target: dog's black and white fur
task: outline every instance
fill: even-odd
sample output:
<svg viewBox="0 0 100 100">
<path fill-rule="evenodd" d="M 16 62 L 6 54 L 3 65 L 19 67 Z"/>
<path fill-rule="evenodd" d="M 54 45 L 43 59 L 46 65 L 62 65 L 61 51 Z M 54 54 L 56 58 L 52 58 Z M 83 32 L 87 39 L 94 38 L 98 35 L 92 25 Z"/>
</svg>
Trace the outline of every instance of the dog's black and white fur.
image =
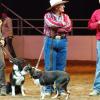
<svg viewBox="0 0 100 100">
<path fill-rule="evenodd" d="M 10 75 L 10 82 L 8 84 L 7 89 L 7 93 L 10 93 L 11 92 L 13 97 L 14 96 L 16 95 L 16 90 L 17 92 L 20 91 L 19 93 L 22 93 L 23 96 L 25 96 L 23 84 L 25 80 L 24 75 L 25 77 L 26 73 L 24 69 L 23 64 L 25 64 L 25 60 L 20 58 L 14 58 L 10 59 L 10 61 L 13 65 L 11 74 Z"/>
<path fill-rule="evenodd" d="M 63 95 L 66 95 L 66 100 L 68 99 L 70 93 L 69 92 L 67 89 L 67 86 L 70 80 L 70 77 L 67 72 L 61 71 L 42 71 L 38 69 L 37 69 L 34 67 L 30 67 L 29 70 L 29 72 L 35 84 L 40 86 L 41 96 L 43 100 L 45 97 L 45 93 L 43 91 L 43 87 L 47 85 L 54 85 L 54 83 L 57 91 L 57 94 L 53 97 L 51 98 L 57 98 L 60 94 L 60 90 L 61 88 L 65 90 L 66 93 Z M 27 66 L 27 70 L 28 68 L 30 66 Z"/>
</svg>

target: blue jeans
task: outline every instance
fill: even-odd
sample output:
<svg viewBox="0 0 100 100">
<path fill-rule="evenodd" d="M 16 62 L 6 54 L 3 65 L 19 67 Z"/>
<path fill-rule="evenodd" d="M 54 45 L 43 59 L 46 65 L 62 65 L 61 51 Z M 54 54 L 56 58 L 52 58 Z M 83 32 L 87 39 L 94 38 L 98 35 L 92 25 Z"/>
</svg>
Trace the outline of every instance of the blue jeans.
<svg viewBox="0 0 100 100">
<path fill-rule="evenodd" d="M 49 71 L 53 71 L 58 70 L 64 71 L 66 66 L 67 52 L 68 42 L 66 38 L 62 39 L 54 39 L 47 37 L 46 36 L 45 41 L 44 55 L 45 69 L 45 70 Z M 48 91 L 52 91 L 51 88 L 52 90 L 51 86 L 46 86 L 46 90 Z"/>
<path fill-rule="evenodd" d="M 5 92 L 6 88 L 5 75 L 5 70 L 4 72 L 5 66 L 4 56 L 1 46 L 0 49 L 0 89 L 3 89 Z"/>
<path fill-rule="evenodd" d="M 96 73 L 94 83 L 94 90 L 98 91 L 99 93 L 100 91 L 100 40 L 97 40 L 96 51 L 97 49 L 97 56 L 96 69 Z"/>
</svg>

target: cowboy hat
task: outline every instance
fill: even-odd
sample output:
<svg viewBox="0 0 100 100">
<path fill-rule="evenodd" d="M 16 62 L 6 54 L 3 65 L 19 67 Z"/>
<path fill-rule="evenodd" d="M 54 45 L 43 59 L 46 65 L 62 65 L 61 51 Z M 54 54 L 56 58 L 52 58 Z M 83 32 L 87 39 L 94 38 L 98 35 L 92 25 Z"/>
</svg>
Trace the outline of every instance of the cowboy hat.
<svg viewBox="0 0 100 100">
<path fill-rule="evenodd" d="M 50 0 L 50 3 L 51 7 L 50 7 L 46 10 L 50 10 L 56 6 L 60 4 L 63 4 L 69 2 L 69 1 L 57 0 Z"/>
</svg>

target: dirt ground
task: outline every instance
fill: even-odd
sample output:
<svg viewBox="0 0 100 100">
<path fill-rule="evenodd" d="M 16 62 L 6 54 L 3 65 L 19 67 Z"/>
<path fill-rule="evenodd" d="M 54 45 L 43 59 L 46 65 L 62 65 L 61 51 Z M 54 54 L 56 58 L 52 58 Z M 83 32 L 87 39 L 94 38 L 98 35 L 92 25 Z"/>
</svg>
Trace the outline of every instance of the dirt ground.
<svg viewBox="0 0 100 100">
<path fill-rule="evenodd" d="M 89 92 L 93 91 L 92 90 L 93 81 L 94 77 L 95 67 L 93 66 L 70 66 L 67 71 L 69 72 L 70 76 L 71 79 L 69 84 L 68 87 L 68 88 L 70 91 L 71 92 L 69 100 L 100 100 L 100 96 L 96 96 L 92 97 L 88 96 Z M 9 95 L 2 97 L 4 96 L 0 96 L 0 100 L 40 100 L 40 94 L 39 87 L 34 85 L 34 82 L 33 84 L 32 80 L 28 74 L 25 79 L 25 83 L 24 84 L 26 96 L 17 95 L 14 97 L 12 97 L 9 93 Z M 11 70 L 11 68 L 7 68 L 6 71 L 6 80 L 9 81 L 8 76 L 9 78 L 9 74 Z M 54 100 L 50 97 L 46 97 L 45 100 Z M 56 100 L 64 100 L 64 99 L 62 96 L 60 99 L 60 97 L 57 99 L 53 99 Z"/>
</svg>

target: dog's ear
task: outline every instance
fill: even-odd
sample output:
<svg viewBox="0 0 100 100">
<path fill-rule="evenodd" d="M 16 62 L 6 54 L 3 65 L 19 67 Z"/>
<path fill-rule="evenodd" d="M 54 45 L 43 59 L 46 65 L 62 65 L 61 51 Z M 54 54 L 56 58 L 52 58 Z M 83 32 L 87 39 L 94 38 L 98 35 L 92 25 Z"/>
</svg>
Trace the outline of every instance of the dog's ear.
<svg viewBox="0 0 100 100">
<path fill-rule="evenodd" d="M 37 71 L 41 71 L 41 70 L 35 67 L 32 67 L 32 69 Z"/>
<path fill-rule="evenodd" d="M 34 70 L 36 70 L 35 67 L 32 66 L 32 70 L 36 71 Z"/>
<path fill-rule="evenodd" d="M 25 66 L 24 66 L 23 70 L 27 72 L 29 72 L 32 68 L 30 64 L 29 64 Z"/>
<path fill-rule="evenodd" d="M 42 71 L 39 69 L 35 68 L 36 71 Z"/>
</svg>

